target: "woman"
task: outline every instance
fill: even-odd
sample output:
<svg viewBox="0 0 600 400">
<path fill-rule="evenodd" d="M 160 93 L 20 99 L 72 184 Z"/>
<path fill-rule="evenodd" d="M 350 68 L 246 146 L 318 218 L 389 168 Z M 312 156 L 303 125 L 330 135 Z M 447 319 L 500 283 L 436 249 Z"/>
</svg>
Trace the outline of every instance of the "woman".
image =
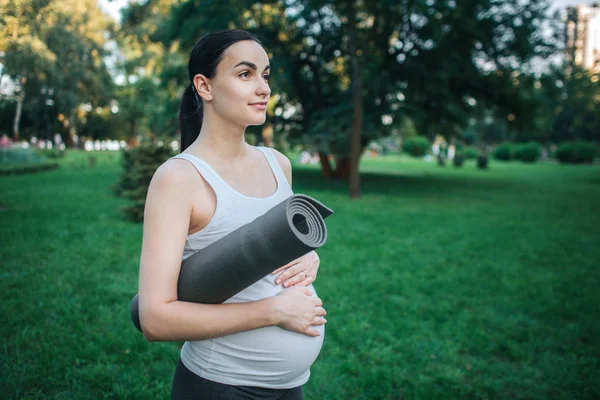
<svg viewBox="0 0 600 400">
<path fill-rule="evenodd" d="M 139 282 L 139 304 L 141 325 L 146 338 L 151 341 L 184 341 L 173 382 L 171 399 L 303 399 L 302 386 L 309 378 L 310 368 L 322 346 L 326 313 L 312 286 L 319 266 L 319 256 L 312 252 L 281 268 L 221 304 L 215 305 L 189 303 L 177 300 L 177 282 L 183 253 L 183 259 L 259 216 L 292 194 L 290 161 L 282 154 L 269 148 L 249 146 L 243 138 L 246 126 L 264 124 L 267 105 L 271 91 L 268 84 L 269 60 L 259 41 L 246 31 L 228 30 L 205 35 L 193 48 L 188 66 L 190 83 L 183 96 L 180 113 L 182 153 L 170 159 L 157 169 L 150 184 L 146 201 Z"/>
</svg>

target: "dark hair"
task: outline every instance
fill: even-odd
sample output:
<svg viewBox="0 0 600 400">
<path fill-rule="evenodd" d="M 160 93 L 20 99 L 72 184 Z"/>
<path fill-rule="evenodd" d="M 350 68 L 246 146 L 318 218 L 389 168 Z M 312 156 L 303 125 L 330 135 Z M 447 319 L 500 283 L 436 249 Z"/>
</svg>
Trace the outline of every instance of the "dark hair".
<svg viewBox="0 0 600 400">
<path fill-rule="evenodd" d="M 210 79 L 215 76 L 218 65 L 223 58 L 223 54 L 228 47 L 237 42 L 247 40 L 252 40 L 262 45 L 260 41 L 250 33 L 246 31 L 237 29 L 219 31 L 207 34 L 200 39 L 193 48 L 188 65 L 188 70 L 190 83 L 184 92 L 181 103 L 179 117 L 181 136 L 181 142 L 180 151 L 182 152 L 194 142 L 198 136 L 202 125 L 203 117 L 203 111 L 202 100 L 197 93 L 193 84 L 194 75 L 201 74 Z"/>
</svg>

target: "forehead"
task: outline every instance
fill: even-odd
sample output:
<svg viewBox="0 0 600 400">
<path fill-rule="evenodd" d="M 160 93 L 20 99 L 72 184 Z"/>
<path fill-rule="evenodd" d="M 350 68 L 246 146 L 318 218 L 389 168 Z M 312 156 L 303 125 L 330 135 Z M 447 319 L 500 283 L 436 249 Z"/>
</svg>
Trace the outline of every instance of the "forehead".
<svg viewBox="0 0 600 400">
<path fill-rule="evenodd" d="M 223 58 L 220 64 L 224 69 L 233 69 L 239 62 L 244 61 L 251 62 L 257 65 L 257 67 L 261 70 L 267 65 L 269 64 L 268 56 L 260 44 L 252 40 L 246 40 L 237 42 L 230 46 L 223 54 Z"/>
</svg>

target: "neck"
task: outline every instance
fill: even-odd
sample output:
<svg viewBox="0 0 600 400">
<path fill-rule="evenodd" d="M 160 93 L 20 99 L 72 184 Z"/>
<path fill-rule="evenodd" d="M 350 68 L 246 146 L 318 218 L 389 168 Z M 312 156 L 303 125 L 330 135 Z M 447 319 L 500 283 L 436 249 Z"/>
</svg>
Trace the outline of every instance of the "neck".
<svg viewBox="0 0 600 400">
<path fill-rule="evenodd" d="M 249 153 L 249 146 L 244 139 L 245 127 L 233 124 L 229 120 L 224 120 L 214 113 L 207 107 L 199 136 L 189 147 L 192 153 L 201 154 L 209 154 L 211 158 L 216 158 L 230 163 L 237 159 L 241 159 Z"/>
</svg>

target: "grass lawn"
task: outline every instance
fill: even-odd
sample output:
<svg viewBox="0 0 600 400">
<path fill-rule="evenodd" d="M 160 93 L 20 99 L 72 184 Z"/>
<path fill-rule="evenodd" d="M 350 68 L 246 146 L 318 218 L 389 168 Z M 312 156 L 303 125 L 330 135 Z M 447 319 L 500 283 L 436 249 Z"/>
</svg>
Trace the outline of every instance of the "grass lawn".
<svg viewBox="0 0 600 400">
<path fill-rule="evenodd" d="M 320 250 L 321 268 L 315 286 L 328 311 L 325 343 L 305 390 L 306 399 L 600 399 L 600 166 L 533 165 L 492 163 L 488 171 L 477 170 L 471 161 L 460 169 L 393 156 L 376 160 L 362 159 L 362 201 L 349 201 L 346 183 L 323 181 L 315 167 L 294 166 L 294 190 L 315 196 L 337 212 L 328 220 L 329 242 Z M 0 268 L 1 299 L 0 399 L 168 399 L 180 343 L 147 343 L 130 322 L 128 304 L 136 290 L 143 225 L 123 221 L 118 209 L 127 202 L 114 196 L 110 188 L 120 173 L 117 153 L 97 153 L 96 167 L 90 167 L 86 153 L 69 152 L 58 170 L 20 176 L 0 177 Z"/>
</svg>

